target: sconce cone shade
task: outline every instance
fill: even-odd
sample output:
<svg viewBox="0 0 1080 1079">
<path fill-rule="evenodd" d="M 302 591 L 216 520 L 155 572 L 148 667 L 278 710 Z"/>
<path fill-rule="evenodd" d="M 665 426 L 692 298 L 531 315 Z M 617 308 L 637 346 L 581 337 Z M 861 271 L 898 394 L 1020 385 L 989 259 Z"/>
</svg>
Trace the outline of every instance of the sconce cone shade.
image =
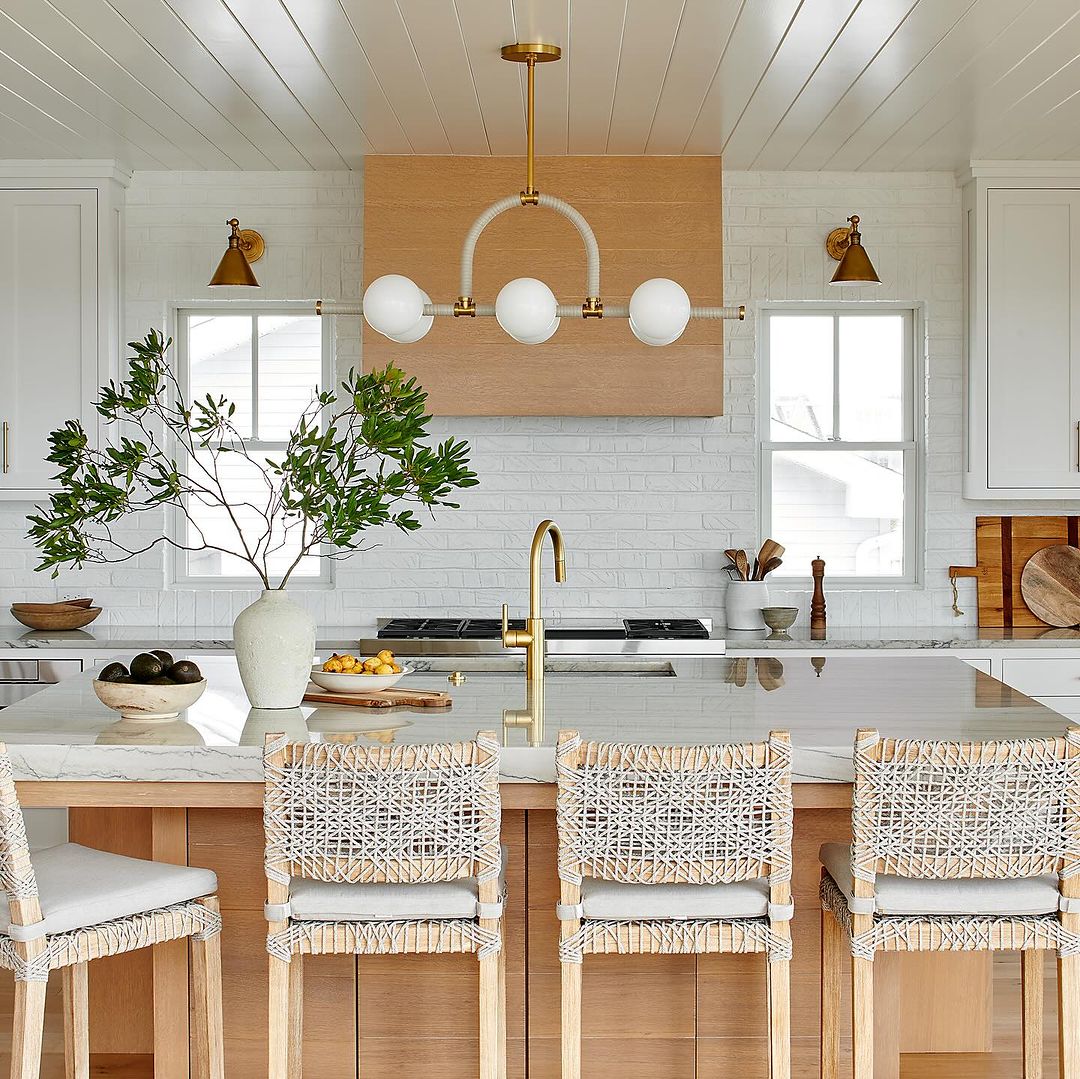
<svg viewBox="0 0 1080 1079">
<path fill-rule="evenodd" d="M 861 235 L 858 230 L 859 217 L 855 216 L 849 219 L 852 223 L 848 245 L 829 283 L 836 285 L 848 285 L 879 284 L 880 280 L 873 265 L 861 243 Z"/>
<path fill-rule="evenodd" d="M 241 246 L 241 239 L 238 220 L 234 218 L 228 222 L 232 229 L 227 248 L 216 270 L 208 284 L 212 287 L 225 286 L 237 286 L 260 287 Z"/>
</svg>

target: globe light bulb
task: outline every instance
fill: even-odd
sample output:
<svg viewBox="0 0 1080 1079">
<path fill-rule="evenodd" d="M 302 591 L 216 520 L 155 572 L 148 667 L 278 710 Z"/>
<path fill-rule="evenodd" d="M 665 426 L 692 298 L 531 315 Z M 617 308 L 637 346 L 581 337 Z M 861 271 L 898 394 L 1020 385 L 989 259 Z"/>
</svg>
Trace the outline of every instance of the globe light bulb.
<svg viewBox="0 0 1080 1079">
<path fill-rule="evenodd" d="M 369 285 L 363 296 L 363 312 L 365 319 L 371 328 L 387 337 L 395 340 L 414 332 L 423 319 L 424 294 L 412 280 L 401 275 L 390 274 L 379 277 Z"/>
<path fill-rule="evenodd" d="M 635 289 L 631 297 L 629 307 L 629 319 L 631 330 L 640 341 L 650 346 L 663 346 L 671 344 L 683 334 L 690 317 L 690 298 L 680 284 L 670 279 L 654 278 L 644 282 Z"/>
<path fill-rule="evenodd" d="M 497 320 L 502 328 L 513 338 L 523 344 L 539 344 L 549 339 L 558 328 L 557 301 L 549 287 L 541 281 L 531 278 L 519 278 L 505 284 L 496 297 L 495 310 Z"/>
<path fill-rule="evenodd" d="M 411 329 L 402 334 L 390 335 L 392 340 L 401 344 L 410 344 L 421 340 L 431 329 L 434 322 L 434 315 L 422 315 Z M 420 294 L 424 304 L 431 304 L 431 300 L 428 294 L 420 289 Z"/>
</svg>

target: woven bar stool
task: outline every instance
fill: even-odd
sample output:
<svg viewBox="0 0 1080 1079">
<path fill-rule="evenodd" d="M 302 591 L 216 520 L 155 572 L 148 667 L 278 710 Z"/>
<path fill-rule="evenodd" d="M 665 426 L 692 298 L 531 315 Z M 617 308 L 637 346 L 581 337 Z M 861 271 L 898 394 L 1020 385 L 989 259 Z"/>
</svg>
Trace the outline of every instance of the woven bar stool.
<svg viewBox="0 0 1080 1079">
<path fill-rule="evenodd" d="M 297 1079 L 301 1074 L 302 963 L 305 955 L 336 954 L 366 955 L 473 952 L 479 961 L 480 1079 L 501 1079 L 505 1074 L 505 967 L 501 927 L 504 893 L 501 879 L 499 749 L 494 733 L 481 731 L 474 741 L 454 744 L 367 746 L 320 743 L 289 743 L 284 735 L 267 735 L 264 752 L 268 945 L 270 974 L 270 1079 Z"/>
<path fill-rule="evenodd" d="M 790 1072 L 790 1014 L 789 983 L 792 855 L 791 745 L 788 732 L 772 732 L 764 743 L 679 747 L 583 742 L 577 732 L 563 730 L 557 743 L 557 800 L 560 942 L 562 981 L 562 1079 L 580 1079 L 582 961 L 585 955 L 617 953 L 686 954 L 763 952 L 767 955 L 771 1079 L 788 1079 Z"/>
<path fill-rule="evenodd" d="M 1061 1071 L 1063 1079 L 1080 1078 L 1080 728 L 1056 738 L 978 743 L 951 743 L 881 738 L 875 730 L 858 731 L 854 750 L 853 845 L 827 844 L 822 847 L 822 1079 L 838 1076 L 840 987 L 846 936 L 853 973 L 853 1050 L 855 1079 L 873 1079 L 873 961 L 876 952 L 1018 950 L 1022 953 L 1025 1079 L 1041 1076 L 1042 951 L 1058 950 Z"/>
<path fill-rule="evenodd" d="M 0 882 L 8 901 L 0 911 L 0 966 L 15 971 L 15 999 L 11 1070 L 12 1079 L 39 1079 L 46 988 L 50 970 L 63 970 L 65 1037 L 65 1073 L 68 1079 L 89 1079 L 87 964 L 92 960 L 186 937 L 192 939 L 195 1030 L 199 1031 L 199 1043 L 195 1048 L 202 1074 L 211 1079 L 223 1079 L 220 968 L 220 920 L 216 875 L 208 870 L 131 858 L 67 843 L 31 855 L 6 746 L 0 743 Z"/>
</svg>

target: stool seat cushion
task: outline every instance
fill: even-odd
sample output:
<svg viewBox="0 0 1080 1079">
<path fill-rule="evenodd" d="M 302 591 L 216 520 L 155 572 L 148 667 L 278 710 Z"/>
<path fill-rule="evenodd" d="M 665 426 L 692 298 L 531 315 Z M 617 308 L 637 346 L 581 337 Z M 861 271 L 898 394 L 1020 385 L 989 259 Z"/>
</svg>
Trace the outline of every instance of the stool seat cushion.
<svg viewBox="0 0 1080 1079">
<path fill-rule="evenodd" d="M 878 914 L 900 916 L 929 915 L 1039 915 L 1057 912 L 1059 889 L 1056 873 L 1026 878 L 1004 879 L 975 878 L 939 880 L 902 877 L 880 873 L 876 878 L 876 910 Z M 850 845 L 828 842 L 820 848 L 820 861 L 842 893 L 850 900 L 853 894 Z"/>
<path fill-rule="evenodd" d="M 623 920 L 725 919 L 761 917 L 768 913 L 769 889 L 768 882 L 765 878 L 728 884 L 710 885 L 688 884 L 633 884 L 586 877 L 581 882 L 582 915 L 588 919 Z"/>
<path fill-rule="evenodd" d="M 443 882 L 402 884 L 357 884 L 326 882 L 303 878 L 293 878 L 290 885 L 290 901 L 291 919 L 299 921 L 380 921 L 446 919 L 476 919 L 479 894 L 477 878 L 470 877 Z M 504 890 L 508 849 L 501 848 L 502 866 L 499 882 L 500 895 Z"/>
<path fill-rule="evenodd" d="M 69 843 L 35 852 L 31 858 L 37 882 L 44 929 L 47 934 L 62 933 L 212 895 L 217 891 L 217 876 L 210 870 L 137 859 Z M 10 915 L 7 902 L 0 902 L 0 931 L 7 932 L 10 926 Z"/>
</svg>

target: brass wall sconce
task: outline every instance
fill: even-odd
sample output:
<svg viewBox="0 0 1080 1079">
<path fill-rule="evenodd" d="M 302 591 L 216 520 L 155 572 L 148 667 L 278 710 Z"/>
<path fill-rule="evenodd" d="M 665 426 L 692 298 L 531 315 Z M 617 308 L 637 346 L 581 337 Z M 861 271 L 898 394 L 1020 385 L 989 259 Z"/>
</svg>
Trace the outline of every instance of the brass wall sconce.
<svg viewBox="0 0 1080 1079">
<path fill-rule="evenodd" d="M 850 227 L 840 227 L 831 231 L 825 241 L 826 250 L 831 257 L 839 263 L 829 283 L 838 285 L 879 284 L 880 280 L 861 242 L 861 235 L 858 229 L 860 219 L 858 215 L 849 216 Z"/>
<path fill-rule="evenodd" d="M 263 238 L 259 232 L 249 229 L 240 230 L 238 219 L 232 218 L 227 223 L 232 227 L 227 249 L 209 283 L 210 287 L 227 286 L 261 287 L 250 267 L 251 263 L 258 261 L 264 255 L 265 245 Z"/>
</svg>

